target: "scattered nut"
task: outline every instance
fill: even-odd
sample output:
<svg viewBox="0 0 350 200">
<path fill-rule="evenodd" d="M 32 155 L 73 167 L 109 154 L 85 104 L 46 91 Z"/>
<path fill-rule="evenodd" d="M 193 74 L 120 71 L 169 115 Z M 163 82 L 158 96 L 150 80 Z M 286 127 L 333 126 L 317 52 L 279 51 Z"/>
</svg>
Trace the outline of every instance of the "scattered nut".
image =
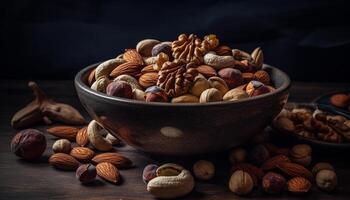
<svg viewBox="0 0 350 200">
<path fill-rule="evenodd" d="M 148 182 L 147 186 L 147 190 L 154 196 L 158 198 L 163 198 L 167 199 L 172 198 L 177 198 L 185 195 L 189 193 L 193 190 L 195 184 L 194 179 L 190 172 L 188 170 L 184 169 L 180 166 L 172 164 L 161 165 L 157 170 L 157 176 Z"/>
<path fill-rule="evenodd" d="M 217 101 L 221 101 L 222 99 L 222 95 L 220 91 L 218 89 L 214 88 L 209 88 L 211 89 L 208 89 L 202 92 L 202 93 L 199 100 L 200 103 L 213 102 Z"/>
<path fill-rule="evenodd" d="M 289 192 L 296 194 L 302 194 L 307 193 L 310 189 L 312 185 L 311 185 L 310 181 L 302 177 L 295 177 L 291 179 L 287 182 L 287 188 Z"/>
<path fill-rule="evenodd" d="M 146 184 L 151 180 L 157 176 L 156 173 L 156 169 L 157 171 L 158 166 L 154 164 L 150 164 L 146 166 L 145 167 L 143 170 L 142 178 L 143 178 L 144 183 L 146 183 Z"/>
<path fill-rule="evenodd" d="M 229 160 L 232 165 L 235 164 L 245 162 L 247 158 L 247 153 L 245 149 L 241 148 L 236 148 L 231 150 L 229 156 Z"/>
<path fill-rule="evenodd" d="M 305 166 L 308 166 L 311 162 L 311 158 L 312 150 L 310 146 L 306 144 L 300 144 L 293 146 L 290 152 L 291 159 L 295 162 Z"/>
<path fill-rule="evenodd" d="M 72 147 L 71 146 L 71 142 L 69 140 L 65 139 L 60 139 L 56 141 L 55 142 L 52 147 L 53 151 L 53 152 L 58 153 L 69 153 Z"/>
<path fill-rule="evenodd" d="M 87 132 L 89 139 L 90 143 L 98 150 L 103 151 L 108 151 L 112 149 L 112 145 L 110 141 L 106 140 L 102 135 L 100 135 L 101 130 L 103 130 L 103 128 L 94 120 L 92 120 L 89 124 L 87 128 Z"/>
<path fill-rule="evenodd" d="M 285 178 L 281 175 L 273 172 L 268 172 L 263 178 L 262 182 L 262 186 L 264 191 L 271 194 L 275 194 L 279 193 L 284 189 L 286 182 Z"/>
<path fill-rule="evenodd" d="M 322 170 L 330 170 L 334 171 L 334 169 L 332 165 L 328 163 L 323 162 L 319 162 L 321 163 L 318 163 L 313 167 L 312 172 L 315 177 L 317 173 Z"/>
<path fill-rule="evenodd" d="M 334 190 L 336 188 L 337 184 L 337 177 L 336 173 L 332 170 L 323 169 L 318 172 L 316 176 L 316 183 L 319 188 L 325 191 L 330 192 Z"/>
<path fill-rule="evenodd" d="M 25 129 L 16 134 L 13 138 L 11 142 L 11 151 L 15 153 L 18 156 L 24 159 L 29 161 L 37 159 L 42 155 L 45 150 L 46 146 L 46 139 L 42 132 L 38 130 L 34 129 Z"/>
<path fill-rule="evenodd" d="M 245 195 L 250 193 L 253 189 L 254 185 L 253 180 L 249 174 L 250 173 L 245 172 L 241 170 L 236 170 L 232 175 L 229 182 L 229 189 L 233 192 L 238 195 Z"/>
<path fill-rule="evenodd" d="M 256 146 L 255 146 L 250 153 L 250 160 L 254 163 L 258 165 L 262 164 L 263 163 L 268 159 L 270 158 L 270 156 L 269 152 L 265 146 L 261 144 Z"/>
<path fill-rule="evenodd" d="M 199 160 L 201 161 L 197 161 L 193 166 L 193 170 L 195 177 L 201 180 L 208 180 L 212 178 L 214 176 L 215 172 L 215 167 L 213 163 L 205 160 Z"/>
<path fill-rule="evenodd" d="M 76 171 L 76 176 L 79 181 L 83 183 L 89 183 L 95 180 L 96 174 L 96 169 L 94 165 L 90 164 L 83 164 L 85 165 L 81 165 Z"/>
</svg>

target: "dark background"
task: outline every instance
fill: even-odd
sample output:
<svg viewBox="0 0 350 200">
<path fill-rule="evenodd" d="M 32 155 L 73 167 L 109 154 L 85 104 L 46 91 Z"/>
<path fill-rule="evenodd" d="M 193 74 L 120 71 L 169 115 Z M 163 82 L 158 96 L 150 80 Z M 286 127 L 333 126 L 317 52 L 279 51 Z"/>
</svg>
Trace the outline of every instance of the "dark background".
<svg viewBox="0 0 350 200">
<path fill-rule="evenodd" d="M 212 0 L 196 1 L 103 1 L 99 0 L 91 1 L 62 0 L 58 1 L 36 0 L 25 0 L 21 1 L 13 0 L 1 5 L 1 68 L 0 79 L 71 79 L 78 70 L 90 64 L 111 58 L 122 52 L 126 48 L 134 48 L 138 41 L 145 38 L 156 38 L 160 40 L 175 40 L 180 33 L 195 33 L 202 36 L 209 33 L 216 33 L 222 42 L 233 48 L 237 48 L 251 52 L 256 46 L 261 46 L 264 51 L 266 63 L 276 66 L 284 70 L 296 81 L 323 81 L 349 82 L 350 40 L 350 17 L 349 6 L 343 1 L 302 1 L 290 0 L 286 1 L 252 0 L 231 1 L 227 0 L 219 1 Z"/>
</svg>

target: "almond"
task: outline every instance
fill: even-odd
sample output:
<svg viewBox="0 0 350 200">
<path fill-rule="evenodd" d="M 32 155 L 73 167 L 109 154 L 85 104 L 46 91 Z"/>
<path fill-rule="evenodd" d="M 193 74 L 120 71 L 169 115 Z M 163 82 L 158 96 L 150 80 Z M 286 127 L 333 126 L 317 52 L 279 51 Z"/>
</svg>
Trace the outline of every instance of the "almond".
<svg viewBox="0 0 350 200">
<path fill-rule="evenodd" d="M 311 181 L 313 178 L 313 176 L 311 172 L 303 166 L 295 163 L 285 162 L 281 163 L 280 162 L 277 166 L 277 168 L 284 172 L 286 174 L 292 177 L 302 177 L 306 178 Z"/>
<path fill-rule="evenodd" d="M 145 67 L 141 70 L 141 73 L 144 74 L 153 72 L 157 73 L 157 70 L 155 70 L 152 63 L 151 65 L 149 65 Z"/>
<path fill-rule="evenodd" d="M 217 55 L 222 56 L 230 56 L 234 55 L 232 53 L 232 49 L 230 47 L 223 45 L 222 45 L 218 47 L 213 51 L 215 51 Z"/>
<path fill-rule="evenodd" d="M 92 159 L 94 155 L 94 151 L 88 148 L 84 147 L 75 147 L 70 151 L 70 155 L 74 157 L 75 158 L 80 161 L 87 162 L 91 160 L 91 157 Z"/>
<path fill-rule="evenodd" d="M 287 156 L 283 155 L 278 155 L 276 156 L 275 156 L 269 159 L 262 164 L 261 169 L 264 170 L 271 170 L 275 168 L 276 168 L 277 165 L 283 162 L 290 162 L 290 160 Z"/>
<path fill-rule="evenodd" d="M 144 64 L 142 56 L 135 50 L 137 49 L 126 49 L 124 54 L 123 55 L 123 59 L 127 61 L 128 62 L 139 63 L 137 64 L 142 65 Z"/>
<path fill-rule="evenodd" d="M 81 128 L 78 132 L 76 136 L 76 143 L 81 146 L 86 146 L 89 142 L 87 131 L 87 127 L 82 127 L 84 128 Z"/>
<path fill-rule="evenodd" d="M 207 78 L 214 76 L 218 75 L 217 74 L 215 70 L 216 69 L 214 69 L 211 67 L 207 65 L 201 65 L 196 68 L 198 72 Z"/>
<path fill-rule="evenodd" d="M 265 84 L 265 85 L 269 85 L 270 81 L 270 76 L 266 71 L 262 70 L 258 70 L 258 71 L 254 73 L 255 80 L 259 81 Z"/>
<path fill-rule="evenodd" d="M 76 139 L 77 132 L 79 131 L 79 128 L 74 127 L 70 126 L 57 126 L 47 129 L 47 132 L 50 134 L 59 138 L 66 139 L 73 141 Z"/>
<path fill-rule="evenodd" d="M 107 162 L 104 162 L 97 164 L 96 169 L 98 176 L 99 176 L 104 179 L 108 181 L 113 183 L 117 183 L 119 180 L 120 176 L 119 171 L 113 164 Z"/>
<path fill-rule="evenodd" d="M 125 74 L 129 75 L 134 76 L 138 75 L 140 72 L 140 65 L 138 63 L 132 62 L 128 62 L 121 64 L 111 71 L 110 76 L 114 78 L 119 76 L 120 75 Z"/>
<path fill-rule="evenodd" d="M 139 79 L 139 83 L 143 88 L 147 88 L 149 87 L 157 84 L 158 77 L 158 73 L 153 72 L 151 73 L 146 73 L 142 75 L 141 76 Z"/>
<path fill-rule="evenodd" d="M 251 164 L 247 163 L 240 163 L 233 165 L 231 169 L 231 173 L 232 173 L 237 170 L 242 170 L 246 172 L 259 178 L 259 179 L 263 177 L 264 176 L 264 172 L 259 168 Z"/>
<path fill-rule="evenodd" d="M 127 168 L 131 166 L 132 164 L 131 160 L 125 157 L 118 153 L 104 153 L 97 155 L 91 160 L 95 163 L 109 162 L 110 163 L 114 165 L 118 168 Z"/>
<path fill-rule="evenodd" d="M 291 179 L 287 182 L 287 187 L 288 191 L 294 193 L 298 194 L 307 193 L 310 189 L 312 185 L 309 180 L 306 179 L 302 177 L 295 177 Z"/>
<path fill-rule="evenodd" d="M 53 166 L 59 169 L 66 170 L 74 170 L 78 168 L 80 164 L 75 158 L 67 154 L 63 153 L 55 153 L 57 154 L 53 154 L 49 159 L 49 163 Z"/>
<path fill-rule="evenodd" d="M 96 81 L 95 76 L 95 69 L 93 69 L 90 73 L 88 77 L 88 85 L 90 86 Z"/>
</svg>

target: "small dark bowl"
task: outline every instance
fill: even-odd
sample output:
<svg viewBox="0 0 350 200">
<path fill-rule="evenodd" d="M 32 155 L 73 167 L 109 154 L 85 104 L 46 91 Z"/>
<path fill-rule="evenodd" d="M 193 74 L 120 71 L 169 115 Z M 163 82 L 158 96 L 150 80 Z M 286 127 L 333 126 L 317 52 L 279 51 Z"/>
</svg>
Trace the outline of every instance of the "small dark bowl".
<svg viewBox="0 0 350 200">
<path fill-rule="evenodd" d="M 75 78 L 75 86 L 81 102 L 91 117 L 96 120 L 114 135 L 118 137 L 126 143 L 134 147 L 143 151 L 157 154 L 174 155 L 186 155 L 207 153 L 224 150 L 239 145 L 257 133 L 261 132 L 274 118 L 281 110 L 286 102 L 288 97 L 290 85 L 290 79 L 285 73 L 278 69 L 264 64 L 264 69 L 270 74 L 272 82 L 277 89 L 270 93 L 254 97 L 233 102 L 214 102 L 202 104 L 198 103 L 173 104 L 169 103 L 147 102 L 109 96 L 103 93 L 97 92 L 89 88 L 86 83 L 89 72 L 99 64 L 93 64 L 80 71 Z"/>
</svg>

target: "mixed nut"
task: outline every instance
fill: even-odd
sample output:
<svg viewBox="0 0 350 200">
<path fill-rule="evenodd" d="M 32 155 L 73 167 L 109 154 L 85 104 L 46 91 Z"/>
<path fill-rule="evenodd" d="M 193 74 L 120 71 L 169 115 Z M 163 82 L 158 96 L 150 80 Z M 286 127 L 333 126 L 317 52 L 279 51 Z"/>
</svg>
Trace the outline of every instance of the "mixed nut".
<svg viewBox="0 0 350 200">
<path fill-rule="evenodd" d="M 76 176 L 79 181 L 83 183 L 89 183 L 95 180 L 96 175 L 109 182 L 117 184 L 120 179 L 119 169 L 123 169 L 130 168 L 133 164 L 131 160 L 121 154 L 114 152 L 113 144 L 119 144 L 119 140 L 108 134 L 106 130 L 99 126 L 95 120 L 91 121 L 87 127 L 79 128 L 68 126 L 57 126 L 46 129 L 46 132 L 58 138 L 54 143 L 52 147 L 53 154 L 50 157 L 48 162 L 57 169 L 69 171 L 76 171 Z M 46 147 L 46 137 L 42 132 L 36 129 L 24 129 L 15 135 L 11 142 L 11 149 L 17 156 L 30 161 L 40 158 L 44 152 Z M 95 150 L 102 152 L 97 154 L 96 154 Z M 77 144 L 74 144 L 75 140 Z"/>
<path fill-rule="evenodd" d="M 234 193 L 240 196 L 248 195 L 256 188 L 260 186 L 265 193 L 270 194 L 277 194 L 286 191 L 293 194 L 304 194 L 309 192 L 314 182 L 317 187 L 324 191 L 329 192 L 333 191 L 337 185 L 337 176 L 332 166 L 328 163 L 316 163 L 313 168 L 310 169 L 312 149 L 309 145 L 303 144 L 298 144 L 290 148 L 280 148 L 269 143 L 257 144 L 249 153 L 246 149 L 239 147 L 232 149 L 229 155 L 229 161 L 232 166 L 229 173 L 231 174 L 228 184 L 228 188 Z M 147 190 L 153 195 L 158 198 L 166 198 L 164 199 L 177 198 L 189 194 L 194 188 L 196 179 L 200 181 L 207 181 L 211 179 L 215 176 L 215 167 L 212 162 L 205 160 L 200 160 L 195 162 L 192 169 L 192 173 L 180 165 L 172 163 L 167 163 L 160 166 L 153 164 L 145 166 L 142 176 L 143 180 L 147 185 Z"/>
<path fill-rule="evenodd" d="M 234 101 L 271 92 L 275 89 L 271 85 L 271 79 L 269 74 L 262 68 L 263 62 L 263 53 L 261 49 L 257 48 L 250 54 L 237 49 L 232 49 L 228 46 L 219 44 L 219 40 L 216 35 L 211 34 L 201 38 L 193 34 L 180 34 L 177 40 L 170 42 L 163 42 L 153 39 L 145 39 L 137 43 L 136 49 L 126 49 L 124 53 L 119 55 L 115 58 L 103 62 L 90 72 L 87 83 L 92 89 L 113 96 L 149 102 L 194 103 L 204 103 L 218 101 Z"/>
<path fill-rule="evenodd" d="M 276 118 L 273 123 L 277 128 L 302 136 L 307 138 L 320 140 L 333 143 L 350 142 L 350 119 L 348 119 L 342 115 L 335 115 L 319 109 L 305 106 L 297 106 L 293 105 L 285 107 L 282 111 Z"/>
</svg>

